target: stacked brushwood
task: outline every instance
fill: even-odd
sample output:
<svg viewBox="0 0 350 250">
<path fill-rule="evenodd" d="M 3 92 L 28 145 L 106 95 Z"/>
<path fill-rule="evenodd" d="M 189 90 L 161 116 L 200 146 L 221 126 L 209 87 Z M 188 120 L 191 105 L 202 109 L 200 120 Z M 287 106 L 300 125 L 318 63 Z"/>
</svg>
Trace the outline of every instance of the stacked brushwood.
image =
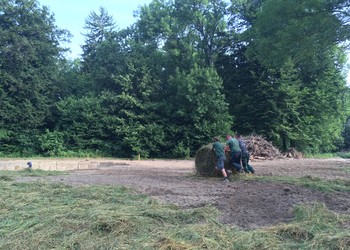
<svg viewBox="0 0 350 250">
<path fill-rule="evenodd" d="M 251 135 L 252 136 L 248 136 L 244 137 L 248 151 L 249 151 L 251 159 L 254 160 L 254 159 L 259 160 L 271 160 L 277 158 L 292 158 L 299 159 L 303 158 L 303 154 L 302 153 L 297 151 L 295 148 L 291 148 L 282 154 L 279 150 L 279 149 L 273 146 L 271 142 L 268 141 L 262 137 L 261 136 Z"/>
<path fill-rule="evenodd" d="M 247 149 L 249 151 L 251 159 L 266 160 L 272 160 L 272 159 L 281 157 L 282 155 L 278 148 L 274 147 L 271 142 L 270 142 L 263 138 L 264 137 L 254 135 L 250 135 L 250 136 L 243 137 L 246 143 Z"/>
</svg>

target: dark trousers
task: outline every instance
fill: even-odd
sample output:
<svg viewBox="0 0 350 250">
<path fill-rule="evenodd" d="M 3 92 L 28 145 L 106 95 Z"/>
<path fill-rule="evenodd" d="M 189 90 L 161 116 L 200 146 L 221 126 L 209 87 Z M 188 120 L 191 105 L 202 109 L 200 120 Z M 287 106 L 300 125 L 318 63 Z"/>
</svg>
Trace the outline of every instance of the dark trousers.
<svg viewBox="0 0 350 250">
<path fill-rule="evenodd" d="M 231 166 L 238 172 L 240 172 L 242 168 L 241 165 L 241 152 L 236 152 L 238 153 L 231 153 L 230 158 L 231 156 Z"/>
</svg>

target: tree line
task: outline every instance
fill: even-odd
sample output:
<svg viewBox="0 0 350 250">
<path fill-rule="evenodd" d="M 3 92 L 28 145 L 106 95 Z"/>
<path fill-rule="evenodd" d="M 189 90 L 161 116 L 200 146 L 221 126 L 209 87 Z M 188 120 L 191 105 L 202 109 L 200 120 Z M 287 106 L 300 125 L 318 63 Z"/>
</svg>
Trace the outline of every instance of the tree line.
<svg viewBox="0 0 350 250">
<path fill-rule="evenodd" d="M 155 0 L 137 10 L 137 21 L 125 29 L 119 29 L 111 14 L 113 10 L 102 8 L 91 12 L 86 18 L 83 32 L 85 37 L 81 57 L 70 61 L 65 57 L 67 49 L 60 45 L 71 37 L 69 31 L 61 29 L 55 24 L 54 14 L 35 0 L 0 0 L 0 155 L 33 155 L 62 156 L 72 154 L 90 154 L 103 156 L 128 157 L 139 154 L 143 157 L 192 157 L 200 146 L 209 143 L 213 136 L 221 136 L 233 132 L 262 135 L 283 150 L 293 147 L 304 152 L 329 152 L 349 147 L 349 89 L 346 85 L 344 70 L 350 35 L 350 3 L 346 0 L 231 0 Z"/>
</svg>

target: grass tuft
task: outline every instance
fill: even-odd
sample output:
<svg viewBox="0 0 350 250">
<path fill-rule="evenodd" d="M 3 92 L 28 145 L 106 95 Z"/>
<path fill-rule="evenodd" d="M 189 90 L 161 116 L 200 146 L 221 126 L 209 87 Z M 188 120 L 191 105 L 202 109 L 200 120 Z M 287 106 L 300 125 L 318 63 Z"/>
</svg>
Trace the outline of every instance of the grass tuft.
<svg viewBox="0 0 350 250">
<path fill-rule="evenodd" d="M 12 181 L 15 179 L 13 177 L 6 175 L 0 175 L 0 181 Z"/>
<path fill-rule="evenodd" d="M 278 235 L 287 240 L 290 240 L 298 242 L 304 242 L 310 240 L 314 238 L 314 235 L 303 227 L 302 227 L 299 225 L 295 225 L 291 224 L 293 225 L 288 225 L 284 226 L 277 230 L 277 235 Z"/>
</svg>

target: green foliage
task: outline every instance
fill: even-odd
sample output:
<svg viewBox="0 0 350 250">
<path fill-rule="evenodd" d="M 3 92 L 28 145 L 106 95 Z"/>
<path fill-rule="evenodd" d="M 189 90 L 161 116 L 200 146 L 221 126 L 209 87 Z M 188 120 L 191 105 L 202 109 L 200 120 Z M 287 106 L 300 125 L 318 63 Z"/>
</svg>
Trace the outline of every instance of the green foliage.
<svg viewBox="0 0 350 250">
<path fill-rule="evenodd" d="M 345 124 L 344 128 L 342 132 L 342 136 L 344 139 L 344 146 L 346 150 L 350 149 L 350 121 L 349 117 L 348 117 Z"/>
<path fill-rule="evenodd" d="M 115 78 L 115 83 L 119 92 L 117 96 L 118 110 L 118 117 L 116 117 L 115 131 L 119 139 L 121 149 L 123 152 L 124 156 L 141 155 L 142 157 L 146 157 L 157 154 L 161 149 L 164 138 L 164 130 L 162 125 L 159 125 L 154 121 L 152 113 L 153 109 L 153 102 L 152 98 L 157 87 L 157 81 L 154 79 L 149 66 L 147 66 L 143 60 L 132 57 L 128 59 L 127 70 L 124 74 Z"/>
<path fill-rule="evenodd" d="M 139 154 L 143 157 L 192 157 L 200 146 L 208 143 L 213 136 L 225 134 L 232 129 L 244 134 L 258 133 L 266 137 L 283 150 L 293 147 L 308 153 L 334 152 L 344 145 L 348 146 L 346 119 L 349 115 L 349 91 L 342 72 L 346 57 L 343 46 L 349 38 L 349 1 L 306 0 L 295 2 L 288 0 L 245 1 L 204 0 L 154 1 L 141 7 L 137 13 L 138 21 L 125 30 L 118 30 L 111 15 L 102 6 L 97 12 L 91 11 L 85 22 L 85 41 L 82 58 L 71 61 L 62 59 L 65 49 L 59 47 L 60 41 L 69 39 L 69 33 L 55 26 L 53 15 L 35 0 L 0 1 L 0 155 L 82 155 L 86 154 L 110 156 L 131 157 Z"/>
<path fill-rule="evenodd" d="M 152 1 L 148 6 L 144 6 L 140 9 L 139 14 L 140 19 L 137 23 L 142 38 L 146 41 L 151 41 L 159 45 L 167 54 L 167 61 L 165 69 L 172 75 L 177 68 L 182 70 L 192 68 L 195 63 L 205 67 L 212 67 L 225 39 L 226 26 L 225 16 L 227 13 L 227 1 L 219 0 L 198 0 L 194 2 L 187 0 L 181 0 L 179 1 Z M 164 46 L 160 45 L 161 42 Z"/>
<path fill-rule="evenodd" d="M 168 124 L 172 127 L 182 128 L 179 130 L 173 129 L 171 132 L 175 142 L 183 148 L 189 147 L 191 150 L 200 148 L 203 142 L 211 141 L 212 135 L 219 135 L 225 133 L 230 130 L 231 123 L 232 119 L 228 113 L 228 109 L 222 91 L 222 81 L 213 68 L 203 69 L 196 66 L 188 73 L 178 71 L 174 76 L 169 79 L 169 86 L 171 93 L 164 106 L 166 109 L 166 116 L 170 118 Z M 192 156 L 195 152 L 191 151 L 190 153 Z"/>
<path fill-rule="evenodd" d="M 40 145 L 43 155 L 50 156 L 57 156 L 61 155 L 64 149 L 64 143 L 63 136 L 64 136 L 62 132 L 55 131 L 51 132 L 49 130 L 45 130 L 45 133 L 39 136 L 39 139 Z"/>
<path fill-rule="evenodd" d="M 274 97 L 270 99 L 272 106 L 272 110 L 276 112 L 277 118 L 274 122 L 271 122 L 270 127 L 273 132 L 272 137 L 273 139 L 282 150 L 285 151 L 291 146 L 295 146 L 295 142 L 304 138 L 305 136 L 303 129 L 305 125 L 303 118 L 300 114 L 300 108 L 302 100 L 305 95 L 305 91 L 302 87 L 301 81 L 298 78 L 297 71 L 292 61 L 290 60 L 284 64 L 279 73 L 279 78 L 275 80 L 277 83 L 274 92 Z"/>
<path fill-rule="evenodd" d="M 338 157 L 345 158 L 350 158 L 350 152 L 338 152 L 337 155 Z"/>
<path fill-rule="evenodd" d="M 4 129 L 0 129 L 0 140 L 9 139 L 9 132 L 8 131 Z"/>
<path fill-rule="evenodd" d="M 267 67 L 275 68 L 280 66 L 290 57 L 295 61 L 297 65 L 302 65 L 304 70 L 316 69 L 322 67 L 322 62 L 319 58 L 328 54 L 338 42 L 346 40 L 342 31 L 342 20 L 336 15 L 332 11 L 338 12 L 335 7 L 337 3 L 331 3 L 321 0 L 304 0 L 297 3 L 289 0 L 268 0 L 263 2 L 261 9 L 257 14 L 256 20 L 253 21 L 253 35 L 255 39 L 252 48 L 256 48 L 258 60 Z"/>
<path fill-rule="evenodd" d="M 0 127 L 1 131 L 6 131 L 6 134 L 0 138 L 2 147 L 1 151 L 13 153 L 34 154 L 38 152 L 34 141 L 35 136 L 48 127 L 53 118 L 51 111 L 57 98 L 55 94 L 54 77 L 56 70 L 56 64 L 63 49 L 58 46 L 59 42 L 68 36 L 66 31 L 58 29 L 54 24 L 54 18 L 45 7 L 41 8 L 37 1 L 20 0 L 18 1 L 8 1 L 0 0 L 0 75 L 0 121 L 1 119 Z"/>
<path fill-rule="evenodd" d="M 7 133 L 8 137 L 0 139 L 0 155 L 3 156 L 17 157 L 22 156 L 33 156 L 38 154 L 40 150 L 38 139 L 39 130 L 34 129 L 30 130 L 24 129 L 20 132 L 8 131 Z"/>
<path fill-rule="evenodd" d="M 187 147 L 185 147 L 182 141 L 176 145 L 175 146 L 172 151 L 172 155 L 176 158 L 189 158 L 190 156 L 190 149 L 187 145 Z"/>
<path fill-rule="evenodd" d="M 304 106 L 300 116 L 307 117 L 307 127 L 305 126 L 308 136 L 298 143 L 302 145 L 301 149 L 305 151 L 324 152 L 330 152 L 336 150 L 336 146 L 340 145 L 342 140 L 341 135 L 346 118 L 348 113 L 347 108 L 349 104 L 348 93 L 347 95 L 348 90 L 342 77 L 339 71 L 330 67 L 313 82 L 308 88 L 308 93 L 307 97 L 303 99 Z"/>
<path fill-rule="evenodd" d="M 64 135 L 65 148 L 69 150 L 85 150 L 100 151 L 107 155 L 110 154 L 116 154 L 117 156 L 118 146 L 113 142 L 117 141 L 114 133 L 116 119 L 115 114 L 117 111 L 115 106 L 116 98 L 113 93 L 104 92 L 99 97 L 87 96 L 82 98 L 76 97 L 70 97 L 63 100 L 58 104 L 58 109 L 60 113 L 60 118 L 58 124 L 59 129 Z"/>
<path fill-rule="evenodd" d="M 98 93 L 105 90 L 110 91 L 115 87 L 113 77 L 120 72 L 121 65 L 124 63 L 116 30 L 117 29 L 112 16 L 107 11 L 104 7 L 100 7 L 98 13 L 92 11 L 86 19 L 84 28 L 86 32 L 85 34 L 85 44 L 81 46 L 83 50 L 82 59 L 82 70 L 88 78 L 88 81 L 92 84 L 89 88 L 90 92 Z"/>
<path fill-rule="evenodd" d="M 55 76 L 56 84 L 58 89 L 57 94 L 59 100 L 66 98 L 70 96 L 78 96 L 78 97 L 86 95 L 93 91 L 93 85 L 90 78 L 88 74 L 82 72 L 82 63 L 78 58 L 73 60 L 61 60 L 58 65 L 58 70 L 56 78 Z"/>
<path fill-rule="evenodd" d="M 224 82 L 224 87 L 239 85 L 239 93 L 232 98 L 230 104 L 234 115 L 240 118 L 234 128 L 239 131 L 262 134 L 283 150 L 293 146 L 304 152 L 327 152 L 336 150 L 342 143 L 341 132 L 347 113 L 349 102 L 347 95 L 348 90 L 345 84 L 345 80 L 340 70 L 344 64 L 344 52 L 339 45 L 339 41 L 344 41 L 346 35 L 343 31 L 346 20 L 335 14 L 339 9 L 338 3 L 331 3 L 319 0 L 294 2 L 286 0 L 262 1 L 260 6 L 251 4 L 249 8 L 243 8 L 244 17 L 249 23 L 242 37 L 249 42 L 245 56 L 234 54 L 249 62 L 237 62 L 237 67 L 250 67 L 257 65 L 249 73 L 245 68 L 236 71 L 251 75 L 243 79 L 245 81 L 232 84 Z M 222 70 L 223 80 L 227 73 Z M 242 7 L 247 7 L 247 3 L 243 3 Z"/>
<path fill-rule="evenodd" d="M 5 95 L 2 99 L 2 116 L 5 121 L 14 122 L 19 126 L 34 127 L 42 125 L 53 93 L 52 79 L 50 76 L 55 70 L 55 65 L 61 49 L 57 46 L 62 32 L 53 25 L 54 20 L 46 8 L 40 9 L 36 1 L 0 1 L 2 11 L 0 15 L 1 35 L 1 47 L 2 55 L 0 61 L 0 68 L 2 83 L 2 93 Z M 23 115 L 19 115 L 16 107 L 20 107 Z M 17 116 L 22 117 L 20 121 Z"/>
<path fill-rule="evenodd" d="M 96 58 L 96 49 L 102 42 L 107 40 L 113 33 L 116 27 L 112 16 L 108 14 L 107 10 L 101 6 L 99 9 L 99 13 L 92 11 L 86 19 L 84 29 L 86 29 L 86 34 L 85 45 L 82 46 L 83 52 L 84 64 L 85 62 L 87 68 L 91 70 L 94 65 L 90 63 Z"/>
</svg>

